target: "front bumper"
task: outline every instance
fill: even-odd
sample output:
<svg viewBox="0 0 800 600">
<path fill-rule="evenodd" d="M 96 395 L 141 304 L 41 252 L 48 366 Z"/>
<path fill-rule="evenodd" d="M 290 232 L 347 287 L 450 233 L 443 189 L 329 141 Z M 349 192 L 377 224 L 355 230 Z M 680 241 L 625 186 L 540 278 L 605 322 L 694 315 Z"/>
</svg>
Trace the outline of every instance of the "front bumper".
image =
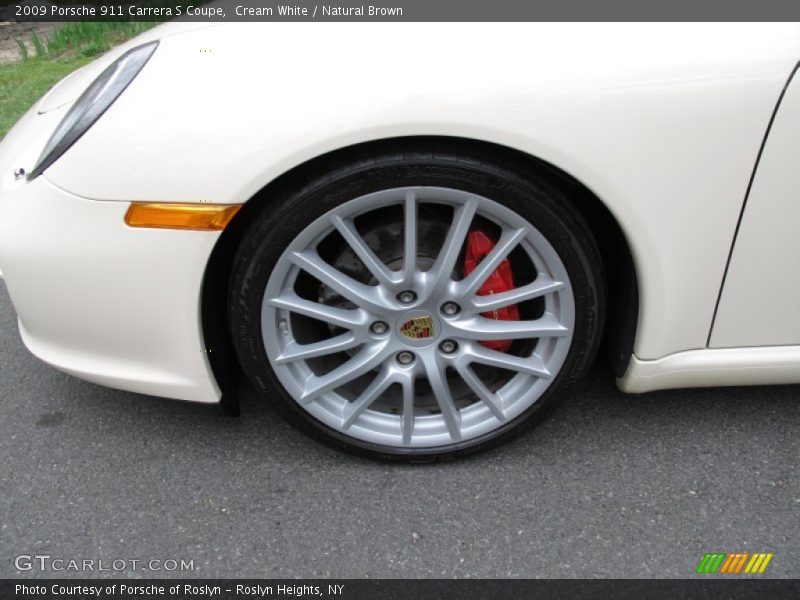
<svg viewBox="0 0 800 600">
<path fill-rule="evenodd" d="M 122 219 L 130 203 L 84 199 L 61 189 L 42 176 L 30 182 L 13 179 L 13 168 L 32 165 L 47 137 L 63 114 L 60 110 L 40 116 L 30 111 L 0 145 L 0 269 L 19 319 L 21 338 L 32 353 L 62 371 L 95 383 L 141 393 L 209 403 L 220 401 L 220 390 L 211 371 L 201 328 L 200 303 L 203 274 L 219 233 L 128 228 Z"/>
</svg>

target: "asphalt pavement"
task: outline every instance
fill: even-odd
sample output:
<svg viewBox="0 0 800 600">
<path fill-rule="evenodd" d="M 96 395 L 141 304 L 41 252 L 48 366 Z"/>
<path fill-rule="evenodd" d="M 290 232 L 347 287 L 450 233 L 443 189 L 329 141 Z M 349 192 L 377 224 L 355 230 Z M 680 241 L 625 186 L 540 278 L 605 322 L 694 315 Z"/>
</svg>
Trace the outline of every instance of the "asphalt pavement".
<svg viewBox="0 0 800 600">
<path fill-rule="evenodd" d="M 639 396 L 622 395 L 601 366 L 596 366 L 584 384 L 572 391 L 561 409 L 531 433 L 505 447 L 469 459 L 430 465 L 390 465 L 335 452 L 297 433 L 243 385 L 241 418 L 223 417 L 218 407 L 171 401 L 103 388 L 57 372 L 28 353 L 19 338 L 14 311 L 4 286 L 0 287 L 0 577 L 111 576 L 160 577 L 691 577 L 706 552 L 774 552 L 764 577 L 800 577 L 800 478 L 800 386 L 669 391 Z M 41 570 L 18 556 L 49 556 L 54 559 L 126 560 L 123 571 L 80 572 Z M 145 569 L 150 560 L 191 561 L 192 571 L 157 571 Z"/>
</svg>

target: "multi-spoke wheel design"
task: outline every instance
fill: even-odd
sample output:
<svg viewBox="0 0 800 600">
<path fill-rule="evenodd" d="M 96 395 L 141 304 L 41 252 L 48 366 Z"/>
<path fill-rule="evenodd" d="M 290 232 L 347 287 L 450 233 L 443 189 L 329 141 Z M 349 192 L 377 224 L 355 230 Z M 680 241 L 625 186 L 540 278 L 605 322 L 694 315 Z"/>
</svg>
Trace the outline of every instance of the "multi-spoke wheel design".
<svg viewBox="0 0 800 600">
<path fill-rule="evenodd" d="M 277 408 L 279 414 L 311 436 L 349 451 L 415 461 L 468 453 L 511 438 L 540 419 L 561 397 L 555 392 L 582 375 L 595 353 L 603 320 L 605 291 L 599 254 L 587 226 L 562 190 L 564 183 L 542 170 L 537 177 L 519 175 L 527 167 L 509 155 L 500 163 L 487 163 L 478 155 L 464 156 L 462 147 L 442 140 L 434 144 L 419 140 L 399 153 L 388 141 L 381 151 L 354 150 L 345 162 L 314 164 L 263 196 L 238 247 L 231 282 L 229 313 L 232 338 L 243 369 L 259 392 Z"/>
<path fill-rule="evenodd" d="M 539 398 L 561 366 L 569 349 L 574 321 L 574 299 L 565 266 L 543 235 L 530 223 L 493 200 L 456 189 L 417 186 L 383 190 L 349 201 L 315 220 L 287 248 L 274 268 L 263 297 L 262 330 L 264 345 L 276 375 L 297 403 L 327 426 L 353 437 L 377 444 L 406 447 L 430 447 L 456 443 L 481 436 L 521 414 Z M 461 266 L 468 232 L 477 221 L 496 230 L 497 244 L 467 277 Z M 504 260 L 512 260 L 529 279 L 513 289 L 492 295 L 478 295 L 479 289 Z M 529 318 L 511 321 L 490 318 L 496 310 L 513 305 L 523 306 Z M 516 341 L 506 353 L 484 346 L 482 342 L 501 339 Z"/>
</svg>

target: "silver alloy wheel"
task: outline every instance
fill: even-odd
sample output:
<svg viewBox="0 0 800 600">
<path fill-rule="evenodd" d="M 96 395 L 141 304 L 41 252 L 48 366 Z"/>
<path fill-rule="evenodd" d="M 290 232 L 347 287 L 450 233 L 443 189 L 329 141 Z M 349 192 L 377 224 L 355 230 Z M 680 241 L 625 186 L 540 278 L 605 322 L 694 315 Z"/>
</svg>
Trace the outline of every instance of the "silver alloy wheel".
<svg viewBox="0 0 800 600">
<path fill-rule="evenodd" d="M 261 309 L 262 338 L 272 369 L 290 395 L 303 409 L 335 431 L 371 443 L 395 447 L 426 448 L 450 445 L 485 435 L 520 415 L 540 398 L 564 363 L 572 340 L 576 306 L 567 271 L 553 247 L 535 227 L 513 211 L 490 199 L 455 189 L 428 186 L 395 188 L 368 194 L 342 204 L 308 225 L 283 252 L 268 280 Z M 402 261 L 393 271 L 372 248 L 356 225 L 367 213 L 378 215 L 394 207 L 403 213 Z M 418 226 L 421 206 L 448 206 L 453 216 L 435 260 L 426 268 L 419 259 Z M 522 250 L 535 270 L 535 279 L 512 290 L 491 295 L 476 295 L 480 287 L 505 258 Z M 458 263 L 473 218 L 481 218 L 495 225 L 499 233 L 496 245 L 469 276 L 458 278 Z M 318 251 L 320 244 L 336 231 L 370 274 L 370 282 L 361 282 L 324 259 Z M 297 293 L 297 282 L 303 272 L 344 299 L 348 305 L 332 306 Z M 491 319 L 481 314 L 529 301 L 539 301 L 543 307 L 535 318 L 515 321 Z M 529 341 L 521 355 L 490 349 L 479 342 L 500 339 Z M 302 335 L 303 318 L 327 324 L 327 336 L 309 341 Z M 487 368 L 511 374 L 494 390 L 476 371 Z M 453 389 L 465 390 L 471 401 L 455 400 Z M 320 361 L 336 356 L 338 360 L 321 369 Z"/>
</svg>

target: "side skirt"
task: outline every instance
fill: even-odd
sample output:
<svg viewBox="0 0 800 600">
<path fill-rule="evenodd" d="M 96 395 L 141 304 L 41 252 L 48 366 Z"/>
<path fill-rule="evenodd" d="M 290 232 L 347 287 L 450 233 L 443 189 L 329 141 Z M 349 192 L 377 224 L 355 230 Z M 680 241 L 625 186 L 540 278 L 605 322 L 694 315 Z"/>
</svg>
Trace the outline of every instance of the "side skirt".
<svg viewBox="0 0 800 600">
<path fill-rule="evenodd" d="M 666 389 L 702 387 L 789 384 L 800 384 L 800 346 L 776 346 L 772 347 L 755 347 L 693 350 L 677 353 L 655 360 L 642 360 L 634 356 L 631 360 L 625 374 L 616 380 L 618 387 L 625 393 L 638 393 Z"/>
</svg>

